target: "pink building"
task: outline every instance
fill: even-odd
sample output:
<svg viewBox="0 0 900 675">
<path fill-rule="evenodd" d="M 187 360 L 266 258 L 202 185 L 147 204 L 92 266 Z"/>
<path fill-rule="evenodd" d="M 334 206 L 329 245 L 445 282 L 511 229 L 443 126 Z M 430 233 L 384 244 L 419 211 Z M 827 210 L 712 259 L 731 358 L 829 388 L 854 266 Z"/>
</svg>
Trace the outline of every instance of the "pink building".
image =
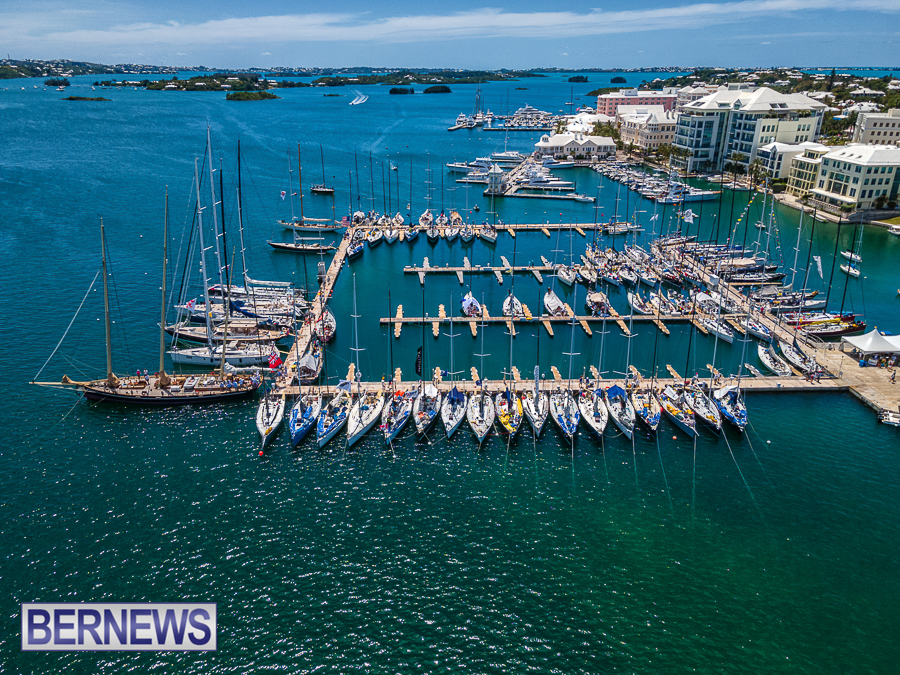
<svg viewBox="0 0 900 675">
<path fill-rule="evenodd" d="M 616 117 L 618 105 L 660 105 L 667 111 L 674 109 L 678 95 L 677 88 L 666 88 L 662 91 L 653 91 L 633 89 L 623 89 L 617 92 L 599 95 L 597 105 L 597 113 Z"/>
</svg>

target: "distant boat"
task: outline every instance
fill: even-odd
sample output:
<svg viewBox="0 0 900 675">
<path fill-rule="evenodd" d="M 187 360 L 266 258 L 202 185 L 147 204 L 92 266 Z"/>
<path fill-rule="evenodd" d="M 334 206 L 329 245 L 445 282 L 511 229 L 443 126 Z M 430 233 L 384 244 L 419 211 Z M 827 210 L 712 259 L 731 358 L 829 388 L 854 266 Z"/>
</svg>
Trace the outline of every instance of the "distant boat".
<svg viewBox="0 0 900 675">
<path fill-rule="evenodd" d="M 366 102 L 368 100 L 368 96 L 354 89 L 353 92 L 356 96 L 350 103 L 349 105 L 359 105 Z"/>
<path fill-rule="evenodd" d="M 323 175 L 323 179 L 321 183 L 312 185 L 311 190 L 314 194 L 334 194 L 334 187 L 328 186 L 325 182 L 324 159 L 323 150 L 320 143 L 320 155 Z"/>
</svg>

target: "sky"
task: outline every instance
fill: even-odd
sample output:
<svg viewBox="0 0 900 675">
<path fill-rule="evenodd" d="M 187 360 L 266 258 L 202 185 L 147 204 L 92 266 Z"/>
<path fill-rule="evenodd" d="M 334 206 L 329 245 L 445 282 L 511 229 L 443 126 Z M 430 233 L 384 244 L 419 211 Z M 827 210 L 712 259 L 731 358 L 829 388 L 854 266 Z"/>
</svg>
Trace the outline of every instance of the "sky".
<svg viewBox="0 0 900 675">
<path fill-rule="evenodd" d="M 626 68 L 706 65 L 727 67 L 800 66 L 896 66 L 900 61 L 900 0 L 752 0 L 697 2 L 678 0 L 614 0 L 590 5 L 574 0 L 564 2 L 521 0 L 506 6 L 478 0 L 433 0 L 428 3 L 405 0 L 341 0 L 337 2 L 205 0 L 88 0 L 7 0 L 0 4 L 0 54 L 18 59 L 62 58 L 110 64 L 199 65 L 221 68 L 355 66 L 483 68 Z"/>
</svg>

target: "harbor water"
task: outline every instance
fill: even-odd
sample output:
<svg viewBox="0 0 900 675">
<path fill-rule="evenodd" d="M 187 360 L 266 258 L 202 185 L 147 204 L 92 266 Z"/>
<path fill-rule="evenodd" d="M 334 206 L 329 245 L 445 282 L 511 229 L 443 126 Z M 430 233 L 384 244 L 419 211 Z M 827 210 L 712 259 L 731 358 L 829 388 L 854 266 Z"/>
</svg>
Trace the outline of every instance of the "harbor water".
<svg viewBox="0 0 900 675">
<path fill-rule="evenodd" d="M 538 440 L 525 430 L 510 444 L 494 432 L 480 451 L 465 426 L 449 442 L 436 426 L 423 441 L 407 430 L 388 448 L 375 432 L 346 452 L 341 434 L 320 452 L 310 440 L 293 450 L 284 431 L 260 458 L 252 401 L 173 410 L 145 410 L 94 404 L 29 384 L 58 343 L 83 298 L 82 311 L 39 380 L 100 378 L 105 366 L 100 281 L 85 295 L 99 267 L 99 219 L 106 227 L 111 266 L 115 371 L 157 370 L 164 201 L 170 191 L 170 290 L 188 273 L 187 299 L 201 294 L 196 260 L 185 265 L 193 170 L 211 128 L 214 167 L 224 170 L 227 257 L 237 249 L 236 148 L 241 140 L 244 234 L 251 277 L 314 285 L 317 259 L 274 251 L 265 241 L 291 239 L 275 222 L 298 214 L 297 143 L 302 160 L 303 212 L 309 217 L 341 217 L 354 208 L 412 212 L 458 209 L 477 221 L 573 223 L 585 230 L 500 234 L 496 244 L 417 240 L 372 248 L 343 268 L 331 302 L 339 327 L 326 355 L 329 384 L 345 376 L 353 354 L 352 297 L 355 276 L 362 378 L 377 382 L 398 367 L 413 380 L 417 348 L 424 347 L 424 369 L 450 368 L 450 329 L 405 325 L 399 339 L 378 322 L 403 304 L 405 316 L 459 314 L 460 297 L 470 290 L 496 317 L 509 288 L 536 313 L 547 285 L 581 313 L 586 289 L 523 274 L 499 284 L 492 275 L 427 275 L 424 288 L 405 265 L 501 264 L 578 259 L 599 220 L 636 218 L 645 231 L 626 241 L 641 243 L 679 226 L 676 214 L 585 168 L 558 171 L 598 203 L 484 198 L 480 186 L 456 184 L 442 164 L 509 149 L 530 152 L 540 133 L 446 130 L 461 112 L 472 113 L 475 86 L 454 86 L 448 95 L 389 96 L 386 87 L 359 87 L 369 100 L 353 107 L 351 90 L 288 89 L 275 102 L 225 102 L 223 94 L 89 89 L 94 77 L 78 77 L 66 94 L 44 90 L 40 81 L 4 81 L 0 97 L 0 241 L 6 262 L 0 270 L 8 318 L 0 325 L 4 445 L 0 457 L 0 501 L 5 516 L 0 574 L 0 672 L 106 673 L 159 668 L 180 672 L 555 672 L 892 673 L 900 657 L 895 635 L 900 580 L 898 435 L 848 394 L 749 394 L 749 431 L 689 440 L 664 422 L 656 438 L 638 432 L 633 443 L 609 429 L 601 443 L 582 429 L 571 447 L 548 425 Z M 859 280 L 832 271 L 835 251 L 856 247 L 856 226 L 805 222 L 797 254 L 799 214 L 777 206 L 771 236 L 754 224 L 770 216 L 757 195 L 744 216 L 750 193 L 723 191 L 722 198 L 692 205 L 699 235 L 765 247 L 790 273 L 796 255 L 799 288 L 812 258 L 807 286 L 829 296 L 829 309 L 862 312 L 871 328 L 896 329 L 897 290 L 892 262 L 900 255 L 900 239 L 868 225 L 863 229 Z M 218 603 L 219 647 L 215 653 L 21 653 L 19 602 L 190 601 Z M 521 371 L 581 375 L 590 366 L 616 377 L 628 366 L 628 341 L 612 321 L 589 338 L 580 327 L 519 325 L 512 341 L 502 324 L 485 327 L 484 350 L 465 325 L 453 325 L 454 370 L 500 379 L 511 362 Z M 733 375 L 743 361 L 757 365 L 755 343 L 725 345 L 675 322 L 666 337 L 646 322 L 635 323 L 629 361 L 648 376 L 670 364 L 681 373 L 708 377 L 707 363 Z M 498 114 L 529 104 L 555 113 L 607 82 L 611 74 L 594 74 L 573 102 L 567 76 L 482 84 L 485 105 Z M 324 176 L 326 182 L 336 187 L 334 200 L 308 192 Z M 611 302 L 623 315 L 628 309 L 624 291 L 609 289 Z M 110 102 L 61 101 L 69 94 L 108 97 Z M 621 249 L 627 239 L 596 236 L 598 243 Z M 631 85 L 658 75 L 626 74 Z"/>
</svg>

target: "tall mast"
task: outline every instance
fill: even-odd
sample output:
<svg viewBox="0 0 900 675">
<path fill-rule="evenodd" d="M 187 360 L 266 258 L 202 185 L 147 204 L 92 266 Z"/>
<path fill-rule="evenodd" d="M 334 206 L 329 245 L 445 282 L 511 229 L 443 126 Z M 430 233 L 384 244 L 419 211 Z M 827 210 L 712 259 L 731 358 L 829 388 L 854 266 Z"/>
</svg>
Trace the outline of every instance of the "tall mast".
<svg viewBox="0 0 900 675">
<path fill-rule="evenodd" d="M 230 286 L 230 280 L 229 267 L 227 255 L 226 225 L 224 201 L 224 183 L 223 178 L 224 172 L 222 159 L 220 158 L 219 194 L 220 200 L 221 231 L 222 243 L 222 248 L 224 255 L 224 275 Z M 226 302 L 226 315 L 229 310 L 228 304 Z"/>
<path fill-rule="evenodd" d="M 371 193 L 370 200 L 371 204 L 370 209 L 374 211 L 375 198 L 374 193 L 374 184 L 373 169 L 372 154 L 370 150 L 369 162 L 370 164 L 370 195 Z"/>
<path fill-rule="evenodd" d="M 198 229 L 200 242 L 201 268 L 201 279 L 203 287 L 205 308 L 205 321 L 207 329 L 207 345 L 212 350 L 212 330 L 210 324 L 210 315 L 211 311 L 207 275 L 207 269 L 205 257 L 205 247 L 203 234 L 202 217 L 202 209 L 200 203 L 200 188 L 198 168 L 198 161 L 195 157 L 195 179 L 197 202 Z"/>
<path fill-rule="evenodd" d="M 353 276 L 353 307 L 354 329 L 354 333 L 355 347 L 353 348 L 355 359 L 355 371 L 354 376 L 357 382 L 357 393 L 360 394 L 359 383 L 361 379 L 359 372 L 359 352 L 360 350 L 358 346 L 358 324 L 357 303 L 355 277 L 355 273 Z"/>
<path fill-rule="evenodd" d="M 360 202 L 361 194 L 360 196 L 359 177 L 358 160 L 358 156 L 356 151 L 354 151 L 354 159 L 356 171 L 356 178 L 357 200 L 357 210 L 361 210 Z"/>
<path fill-rule="evenodd" d="M 218 226 L 215 205 L 216 207 L 215 191 L 214 189 L 211 151 L 210 130 L 208 126 L 207 131 L 207 158 L 209 174 L 209 180 L 213 222 L 213 230 L 215 242 L 215 252 L 217 264 L 217 274 L 219 281 L 220 287 L 225 287 L 224 279 L 222 275 L 223 263 L 223 258 L 218 231 Z M 207 301 L 207 312 L 209 312 L 209 304 Z"/>
<path fill-rule="evenodd" d="M 389 378 L 393 383 L 394 373 L 393 346 L 393 339 L 391 335 L 392 330 L 389 325 L 389 347 L 390 367 Z M 389 287 L 388 292 L 389 311 L 387 316 L 391 316 L 392 307 L 391 298 L 391 292 Z"/>
<path fill-rule="evenodd" d="M 299 141 L 297 145 L 298 155 L 298 188 L 300 204 L 300 220 L 302 225 L 304 222 L 303 196 L 302 179 L 302 169 L 300 151 L 300 146 Z"/>
<path fill-rule="evenodd" d="M 101 219 L 101 247 L 103 280 L 104 302 L 105 332 L 106 344 L 106 364 L 107 376 L 110 381 L 113 377 L 112 368 L 111 328 L 109 305 L 109 300 L 107 270 L 106 251 L 105 232 L 102 217 Z"/>
<path fill-rule="evenodd" d="M 242 259 L 242 264 L 244 284 L 245 291 L 249 291 L 249 279 L 247 271 L 247 266 L 245 254 L 244 233 L 242 215 L 242 195 L 241 172 L 241 158 L 240 141 L 238 140 L 237 156 L 238 158 L 237 177 L 238 181 L 237 192 L 237 200 L 239 227 L 239 231 Z M 292 213 L 292 222 L 293 220 L 293 211 Z M 292 186 L 289 187 L 292 191 Z"/>
<path fill-rule="evenodd" d="M 226 354 L 227 340 L 224 338 L 221 346 L 221 355 L 219 371 L 220 378 L 224 376 L 226 359 Z M 230 299 L 231 277 L 229 272 L 227 289 L 226 290 L 226 307 L 230 306 Z M 227 310 L 224 315 L 224 320 L 223 337 L 227 337 L 229 312 Z M 234 251 L 232 252 L 231 268 L 233 268 Z M 257 349 L 260 350 L 259 343 L 257 343 Z"/>
<path fill-rule="evenodd" d="M 792 290 L 796 275 L 797 269 L 797 265 L 799 254 L 799 249 L 802 232 L 804 210 L 801 206 L 800 223 L 799 221 L 797 242 L 795 248 L 795 258 L 792 270 L 792 276 L 790 286 Z"/>
<path fill-rule="evenodd" d="M 291 222 L 295 224 L 296 218 L 294 208 L 294 204 L 293 200 L 294 194 L 292 182 L 292 168 L 290 154 L 288 151 L 289 173 L 289 184 L 291 211 Z M 299 143 L 298 145 L 298 154 L 299 152 Z"/>
<path fill-rule="evenodd" d="M 425 344 L 425 332 L 426 328 L 424 319 L 425 315 L 425 281 L 423 275 L 422 292 L 422 316 L 423 318 L 422 327 L 422 390 L 424 395 L 424 384 L 425 374 L 427 371 L 424 348 Z"/>
<path fill-rule="evenodd" d="M 166 290 L 167 258 L 168 218 L 168 192 L 166 187 L 165 208 L 164 233 L 163 258 L 161 296 L 160 344 L 159 355 L 159 369 L 160 377 L 162 377 L 164 372 L 165 332 L 165 302 Z"/>
<path fill-rule="evenodd" d="M 537 327 L 536 332 L 537 336 L 536 353 L 536 362 L 533 375 L 534 375 L 535 386 L 534 387 L 535 405 L 537 405 L 537 401 L 540 391 L 539 385 L 540 377 L 539 358 L 540 360 L 540 327 Z M 541 299 L 540 290 L 538 290 L 537 307 L 541 307 Z"/>
</svg>

